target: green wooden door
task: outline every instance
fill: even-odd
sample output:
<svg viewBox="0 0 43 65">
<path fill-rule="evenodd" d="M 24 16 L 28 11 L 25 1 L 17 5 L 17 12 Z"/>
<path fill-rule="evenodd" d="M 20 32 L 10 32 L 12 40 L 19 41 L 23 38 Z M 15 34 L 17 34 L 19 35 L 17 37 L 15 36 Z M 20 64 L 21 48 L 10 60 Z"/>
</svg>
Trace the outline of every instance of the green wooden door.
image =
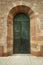
<svg viewBox="0 0 43 65">
<path fill-rule="evenodd" d="M 22 13 L 18 14 L 14 17 L 13 22 L 13 53 L 18 54 L 26 54 L 30 53 L 30 18 L 25 14 Z"/>
</svg>

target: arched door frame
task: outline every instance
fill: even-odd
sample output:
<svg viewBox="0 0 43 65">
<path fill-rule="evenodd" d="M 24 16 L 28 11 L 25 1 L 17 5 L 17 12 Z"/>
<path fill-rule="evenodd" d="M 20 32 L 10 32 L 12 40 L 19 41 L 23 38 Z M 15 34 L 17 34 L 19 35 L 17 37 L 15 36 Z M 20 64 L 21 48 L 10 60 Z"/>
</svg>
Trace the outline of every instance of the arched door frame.
<svg viewBox="0 0 43 65">
<path fill-rule="evenodd" d="M 37 16 L 34 13 L 31 8 L 25 5 L 19 5 L 12 8 L 12 9 L 9 11 L 8 18 L 7 18 L 7 55 L 12 55 L 13 54 L 13 18 L 17 13 L 25 13 L 26 15 L 30 16 L 30 46 L 31 46 L 31 37 L 32 37 L 32 32 L 31 31 L 32 29 L 31 29 L 32 27 L 31 27 L 32 22 L 34 23 L 35 19 Z M 30 51 L 31 51 L 31 48 L 30 48 Z M 35 31 L 34 32 L 35 33 Z M 34 34 L 34 35 L 36 35 Z M 33 21 L 32 20 L 33 20 Z"/>
</svg>

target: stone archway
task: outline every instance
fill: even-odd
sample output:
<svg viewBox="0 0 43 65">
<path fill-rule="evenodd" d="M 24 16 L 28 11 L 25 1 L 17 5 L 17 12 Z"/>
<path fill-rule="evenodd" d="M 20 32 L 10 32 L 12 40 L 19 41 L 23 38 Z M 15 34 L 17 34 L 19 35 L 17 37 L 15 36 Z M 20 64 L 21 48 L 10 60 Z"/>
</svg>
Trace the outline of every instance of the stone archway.
<svg viewBox="0 0 43 65">
<path fill-rule="evenodd" d="M 34 16 L 34 13 L 33 12 L 29 7 L 22 5 L 14 7 L 10 10 L 8 17 L 8 21 L 7 24 L 8 28 L 7 33 L 8 31 L 7 42 L 8 54 L 8 55 L 13 54 L 13 17 L 18 13 L 24 13 L 28 15 L 29 17 L 30 16 L 30 17 L 30 21 Z M 30 27 L 30 29 L 31 29 L 31 25 Z M 30 15 L 32 15 L 31 17 Z M 29 23 L 31 24 L 31 22 Z M 31 34 L 31 33 L 30 32 L 30 34 Z M 31 30 L 30 30 L 30 31 L 31 31 Z"/>
<path fill-rule="evenodd" d="M 7 48 L 8 52 L 7 50 L 7 55 L 12 55 L 13 53 L 13 17 L 18 13 L 24 13 L 28 15 L 29 17 L 30 15 L 30 47 L 32 45 L 31 42 L 33 36 L 34 38 L 35 34 L 36 31 L 34 31 L 35 29 L 35 24 L 34 26 L 35 23 L 34 22 L 37 17 L 38 16 L 34 15 L 34 13 L 30 7 L 23 5 L 19 5 L 14 7 L 9 11 L 9 12 L 7 20 Z M 32 52 L 32 48 L 30 48 L 31 53 L 33 53 L 35 52 Z"/>
</svg>

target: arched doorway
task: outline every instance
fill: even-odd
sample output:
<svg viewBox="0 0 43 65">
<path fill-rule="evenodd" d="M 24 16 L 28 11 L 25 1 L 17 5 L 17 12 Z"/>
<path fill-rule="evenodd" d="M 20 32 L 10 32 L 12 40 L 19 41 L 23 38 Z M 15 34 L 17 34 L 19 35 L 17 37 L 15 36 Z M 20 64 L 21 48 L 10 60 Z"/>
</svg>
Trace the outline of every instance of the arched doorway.
<svg viewBox="0 0 43 65">
<path fill-rule="evenodd" d="M 21 43 L 22 44 L 20 40 L 22 40 L 23 43 L 24 43 L 23 52 L 22 52 L 22 48 L 20 48 L 20 52 L 17 50 L 17 54 L 19 52 L 21 54 L 21 52 L 24 54 L 28 53 L 29 54 L 31 52 L 31 54 L 36 55 L 34 54 L 34 50 L 33 50 L 33 42 L 32 41 L 33 41 L 33 38 L 35 36 L 35 32 L 37 31 L 35 30 L 35 21 L 37 17 L 29 6 L 25 6 L 25 5 L 19 5 L 12 8 L 11 10 L 9 11 L 9 14 L 8 14 L 8 19 L 7 19 L 7 49 L 8 51 L 7 51 L 7 55 L 11 55 L 15 53 L 16 55 L 15 48 L 16 46 L 15 46 L 15 39 L 13 39 L 19 36 L 19 38 L 20 40 L 18 40 L 20 44 Z M 22 35 L 23 32 L 24 31 L 24 33 L 26 32 L 27 33 L 26 31 L 28 31 L 28 33 L 26 37 Z M 18 31 L 22 31 L 22 33 L 21 32 L 17 33 L 17 31 L 15 29 L 18 24 L 18 28 L 20 27 L 20 29 L 17 29 Z M 21 23 L 24 23 L 25 22 L 25 24 L 27 24 L 26 26 L 26 28 L 24 26 L 20 26 L 21 25 Z M 22 27 L 24 27 L 25 31 L 24 30 L 23 31 L 21 30 L 22 29 Z M 28 37 L 28 43 L 26 43 L 26 41 Z M 25 47 L 26 45 L 25 45 L 26 44 L 28 45 L 28 47 Z M 24 41 L 24 38 L 26 38 L 26 40 Z M 17 33 L 18 36 L 16 36 L 16 33 Z M 16 41 L 16 45 L 18 42 Z M 18 22 L 19 19 L 21 20 Z M 22 46 L 19 46 L 19 47 L 22 47 Z M 22 37 L 20 37 L 22 35 Z M 28 49 L 27 51 L 26 49 Z M 21 19 L 22 19 L 22 22 Z M 19 23 L 19 22 L 21 22 Z M 16 24 L 16 23 L 18 23 Z M 25 48 L 27 48 L 25 49 Z M 19 17 L 20 17 L 20 18 Z M 18 19 L 18 20 L 17 19 Z M 28 23 L 28 24 L 27 23 Z M 20 24 L 20 25 L 19 25 Z M 23 24 L 24 25 L 24 24 Z M 14 30 L 15 30 L 15 31 Z M 35 30 L 35 31 L 34 31 Z M 15 31 L 16 31 L 16 32 Z M 20 33 L 20 34 L 19 33 Z M 21 35 L 20 34 L 21 34 Z M 26 35 L 26 34 L 25 34 Z M 21 39 L 20 39 L 21 38 Z M 29 43 L 29 44 L 28 44 Z M 25 48 L 24 48 L 25 47 Z M 25 50 L 25 51 L 24 51 Z"/>
<path fill-rule="evenodd" d="M 29 54 L 30 52 L 30 17 L 27 15 L 23 13 L 19 13 L 15 15 L 13 19 L 13 53 L 16 54 Z"/>
</svg>

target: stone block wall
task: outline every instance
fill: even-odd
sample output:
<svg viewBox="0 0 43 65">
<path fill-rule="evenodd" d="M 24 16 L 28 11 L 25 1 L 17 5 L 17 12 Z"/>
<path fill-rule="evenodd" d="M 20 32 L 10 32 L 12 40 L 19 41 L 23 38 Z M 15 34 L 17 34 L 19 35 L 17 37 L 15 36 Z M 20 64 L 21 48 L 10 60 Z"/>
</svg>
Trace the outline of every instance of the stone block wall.
<svg viewBox="0 0 43 65">
<path fill-rule="evenodd" d="M 35 56 L 43 56 L 43 0 L 0 0 L 0 56 L 8 56 L 8 55 L 12 55 L 13 54 L 13 32 L 12 31 L 14 30 L 12 28 L 13 27 L 13 21 L 12 21 L 13 16 L 15 13 L 14 13 L 14 10 L 12 10 L 14 7 L 22 5 L 29 7 L 30 9 L 27 11 L 27 9 L 25 9 L 25 13 L 27 11 L 28 14 L 29 14 L 30 17 L 30 46 L 32 46 L 30 47 L 31 54 L 35 55 Z M 17 11 L 17 8 L 16 8 L 16 11 Z M 20 10 L 23 10 L 19 8 Z M 30 9 L 32 9 L 30 10 Z M 10 12 L 10 11 L 12 11 Z M 32 12 L 33 11 L 33 13 Z M 31 11 L 32 10 L 32 11 Z M 33 14 L 34 13 L 34 14 Z"/>
</svg>

